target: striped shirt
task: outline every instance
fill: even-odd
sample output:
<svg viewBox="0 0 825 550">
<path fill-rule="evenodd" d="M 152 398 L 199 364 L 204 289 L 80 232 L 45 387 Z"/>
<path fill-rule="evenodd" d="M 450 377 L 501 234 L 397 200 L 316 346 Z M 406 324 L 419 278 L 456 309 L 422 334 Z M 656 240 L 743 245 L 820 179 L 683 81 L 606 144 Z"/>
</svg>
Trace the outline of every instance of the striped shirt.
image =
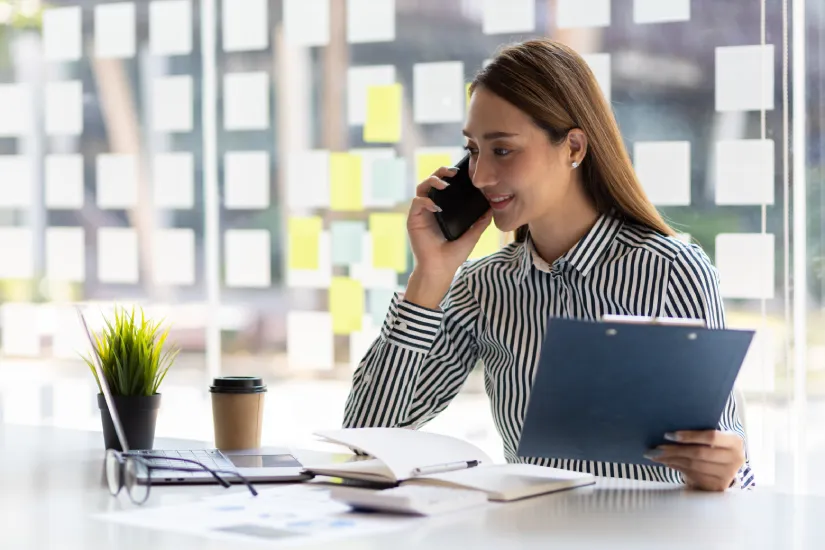
<svg viewBox="0 0 825 550">
<path fill-rule="evenodd" d="M 529 237 L 522 243 L 511 243 L 490 256 L 462 265 L 438 311 L 418 306 L 405 300 L 402 292 L 394 296 L 380 334 L 354 372 L 352 388 L 346 402 L 344 427 L 421 427 L 449 406 L 479 359 L 484 367 L 484 386 L 491 403 L 494 423 L 503 441 L 506 461 L 523 462 L 591 473 L 600 476 L 683 483 L 682 474 L 667 467 L 517 456 L 516 451 L 547 323 L 550 316 L 595 320 L 606 314 L 694 318 L 704 319 L 709 328 L 724 328 L 725 321 L 717 271 L 699 246 L 687 244 L 605 213 L 573 248 L 550 265 L 539 257 Z M 719 421 L 719 430 L 736 432 L 745 439 L 732 392 Z M 754 478 L 747 459 L 733 483 L 744 489 L 754 485 Z"/>
</svg>

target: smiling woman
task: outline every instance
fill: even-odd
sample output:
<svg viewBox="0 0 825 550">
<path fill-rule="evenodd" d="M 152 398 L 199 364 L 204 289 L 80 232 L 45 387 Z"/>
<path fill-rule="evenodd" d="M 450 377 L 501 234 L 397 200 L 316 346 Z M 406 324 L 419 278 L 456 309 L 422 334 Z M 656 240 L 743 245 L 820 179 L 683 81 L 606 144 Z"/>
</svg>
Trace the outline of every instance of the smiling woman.
<svg viewBox="0 0 825 550">
<path fill-rule="evenodd" d="M 443 167 L 419 185 L 408 216 L 407 228 L 416 263 L 405 292 L 395 294 L 381 332 L 357 368 L 346 407 L 344 427 L 373 426 L 421 427 L 448 406 L 479 359 L 484 363 L 486 387 L 507 460 L 585 471 L 598 475 L 682 483 L 708 490 L 753 486 L 754 478 L 745 454 L 744 435 L 733 394 L 729 398 L 716 430 L 667 434 L 667 439 L 681 443 L 650 450 L 647 456 L 662 466 L 646 466 L 517 456 L 516 450 L 548 317 L 561 317 L 597 320 L 608 314 L 702 319 L 709 328 L 724 328 L 725 320 L 717 272 L 701 248 L 680 242 L 647 198 L 633 170 L 612 112 L 586 62 L 570 48 L 546 38 L 517 44 L 504 49 L 474 80 L 465 130 L 472 182 L 489 199 L 491 210 L 457 241 L 444 241 L 432 213 L 435 205 L 426 195 L 431 188 L 443 189 L 452 170 Z M 518 231 L 517 240 L 491 256 L 467 264 L 467 258 L 492 218 L 501 231 Z"/>
</svg>

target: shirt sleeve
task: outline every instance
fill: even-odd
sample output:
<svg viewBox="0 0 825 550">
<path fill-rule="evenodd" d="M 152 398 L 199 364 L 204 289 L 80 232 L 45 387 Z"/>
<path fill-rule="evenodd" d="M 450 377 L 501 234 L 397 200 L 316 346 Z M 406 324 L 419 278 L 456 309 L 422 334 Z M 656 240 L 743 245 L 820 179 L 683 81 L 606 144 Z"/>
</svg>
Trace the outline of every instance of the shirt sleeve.
<svg viewBox="0 0 825 550">
<path fill-rule="evenodd" d="M 725 329 L 725 316 L 723 302 L 719 289 L 719 279 L 718 272 L 704 252 L 697 245 L 691 245 L 688 249 L 680 253 L 671 265 L 664 305 L 664 316 L 685 318 L 704 319 L 709 329 Z M 735 393 L 731 391 L 719 422 L 719 430 L 738 434 L 743 440 L 745 451 L 745 462 L 738 472 L 732 486 L 737 486 L 742 489 L 750 489 L 755 487 L 755 479 L 750 464 L 747 438 L 739 417 Z"/>
<path fill-rule="evenodd" d="M 477 336 L 478 332 L 479 308 L 464 276 L 460 273 L 455 279 L 439 310 L 427 309 L 407 301 L 402 293 L 395 293 L 380 334 L 354 372 L 352 387 L 345 405 L 344 427 L 397 427 L 420 428 L 445 409 L 459 391 L 476 362 L 478 355 Z"/>
</svg>

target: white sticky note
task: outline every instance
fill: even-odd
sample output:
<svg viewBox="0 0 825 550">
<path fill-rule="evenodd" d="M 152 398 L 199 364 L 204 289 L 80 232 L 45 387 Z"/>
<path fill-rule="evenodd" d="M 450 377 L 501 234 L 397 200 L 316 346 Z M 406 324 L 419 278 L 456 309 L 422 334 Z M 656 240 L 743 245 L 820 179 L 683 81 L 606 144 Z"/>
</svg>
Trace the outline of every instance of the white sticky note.
<svg viewBox="0 0 825 550">
<path fill-rule="evenodd" d="M 717 47 L 715 51 L 715 103 L 717 112 L 734 111 L 770 110 L 774 109 L 774 45 L 768 44 L 764 46 L 758 45 Z"/>
<path fill-rule="evenodd" d="M 152 126 L 155 131 L 162 132 L 188 132 L 192 130 L 193 124 L 193 88 L 192 77 L 187 75 L 178 75 L 156 78 L 152 84 Z"/>
<path fill-rule="evenodd" d="M 774 278 L 775 270 L 774 256 L 775 252 L 774 234 L 753 233 L 726 234 L 717 234 L 716 240 L 715 263 L 720 275 L 720 290 L 723 298 L 764 299 L 774 298 L 775 286 Z"/>
<path fill-rule="evenodd" d="M 135 4 L 130 2 L 119 2 L 121 3 L 101 4 L 94 7 L 95 56 L 99 58 L 129 58 L 135 56 L 136 41 Z"/>
<path fill-rule="evenodd" d="M 77 359 L 79 353 L 89 353 L 88 342 L 74 306 L 55 308 L 55 319 L 52 343 L 53 357 L 64 359 Z M 59 392 L 55 391 L 55 419 L 62 417 L 61 410 L 57 402 Z M 83 385 L 90 382 L 94 385 L 94 380 L 88 380 L 84 382 L 76 381 Z M 76 401 L 73 405 L 77 410 Z M 91 394 L 91 387 L 89 393 Z"/>
<path fill-rule="evenodd" d="M 48 279 L 55 281 L 62 281 L 81 282 L 85 280 L 85 252 L 84 231 L 83 227 L 49 227 L 46 234 L 46 275 Z"/>
<path fill-rule="evenodd" d="M 175 55 L 185 55 L 191 53 L 193 41 L 192 14 L 191 0 L 156 0 L 149 3 L 149 31 L 150 53 L 154 55 L 170 56 Z"/>
<path fill-rule="evenodd" d="M 225 284 L 230 287 L 242 287 L 263 288 L 271 286 L 271 255 L 270 234 L 268 230 L 246 230 L 235 229 L 224 232 L 224 254 Z"/>
<path fill-rule="evenodd" d="M 395 0 L 347 0 L 347 42 L 352 43 L 385 42 L 395 40 L 395 31 L 396 11 Z"/>
<path fill-rule="evenodd" d="M 464 117 L 466 101 L 466 95 L 462 62 L 435 62 L 414 64 L 413 75 L 414 82 L 413 99 L 414 120 L 418 123 L 462 122 Z"/>
<path fill-rule="evenodd" d="M 351 154 L 359 155 L 362 159 L 361 166 L 362 184 L 363 204 L 365 208 L 384 207 L 390 207 L 394 206 L 394 202 L 388 199 L 384 200 L 377 199 L 373 190 L 373 163 L 379 159 L 391 159 L 395 157 L 395 148 L 390 148 L 381 147 L 379 148 L 361 148 L 349 150 Z"/>
<path fill-rule="evenodd" d="M 716 142 L 716 203 L 720 205 L 774 205 L 775 157 L 774 140 L 754 140 L 729 140 Z"/>
<path fill-rule="evenodd" d="M 166 228 L 156 230 L 153 235 L 152 252 L 153 260 L 152 264 L 153 278 L 155 283 L 163 285 L 191 285 L 195 283 L 195 235 L 193 230 L 188 228 Z"/>
<path fill-rule="evenodd" d="M 333 368 L 334 362 L 334 345 L 332 315 L 327 312 L 299 311 L 288 311 L 287 316 L 287 356 L 289 368 L 297 370 L 329 370 Z"/>
<path fill-rule="evenodd" d="M 137 181 L 137 160 L 134 154 L 102 154 L 97 156 L 97 206 L 102 209 L 128 209 L 136 206 L 138 194 Z"/>
<path fill-rule="evenodd" d="M 656 205 L 664 206 L 689 205 L 691 201 L 690 141 L 672 141 L 670 142 L 638 142 L 634 144 L 634 167 L 638 178 L 651 201 Z"/>
<path fill-rule="evenodd" d="M 536 25 L 535 15 L 536 11 L 535 0 L 483 0 L 483 9 L 482 30 L 484 34 L 493 34 L 534 32 Z"/>
<path fill-rule="evenodd" d="M 33 277 L 34 259 L 34 254 L 32 233 L 30 229 L 19 227 L 0 227 L 0 251 L 2 251 L 2 261 L 0 261 L 0 279 L 28 279 Z"/>
<path fill-rule="evenodd" d="M 371 316 L 367 315 L 362 322 L 362 330 L 350 334 L 350 339 L 349 343 L 350 349 L 350 365 L 353 369 L 357 367 L 364 358 L 372 345 L 380 335 L 381 328 L 371 325 Z"/>
<path fill-rule="evenodd" d="M 593 54 L 586 54 L 582 55 L 583 59 L 587 62 L 608 102 L 611 102 L 612 95 L 611 54 L 605 53 L 597 53 Z"/>
<path fill-rule="evenodd" d="M 120 228 L 110 227 L 98 229 L 97 268 L 98 281 L 105 283 L 126 284 L 133 284 L 139 281 L 138 241 L 137 232 L 131 228 Z"/>
<path fill-rule="evenodd" d="M 283 0 L 283 22 L 285 39 L 287 43 L 298 46 L 319 46 L 328 45 L 330 38 L 330 0 Z"/>
<path fill-rule="evenodd" d="M 611 25 L 611 0 L 557 0 L 557 28 L 566 28 L 605 27 Z"/>
<path fill-rule="evenodd" d="M 74 61 L 80 59 L 82 52 L 82 15 L 80 5 L 71 7 L 51 8 L 44 11 L 42 15 L 43 37 L 43 54 L 45 59 L 51 61 Z"/>
<path fill-rule="evenodd" d="M 0 137 L 15 137 L 25 135 L 31 131 L 32 111 L 31 93 L 28 86 L 23 84 L 0 84 Z"/>
<path fill-rule="evenodd" d="M 269 154 L 265 151 L 226 152 L 224 163 L 224 206 L 228 209 L 264 209 L 270 207 L 270 163 Z"/>
<path fill-rule="evenodd" d="M 367 91 L 370 86 L 394 84 L 396 80 L 396 73 L 394 65 L 375 65 L 373 66 L 357 66 L 348 68 L 347 79 L 348 83 L 347 89 L 348 120 L 350 125 L 365 125 L 367 109 Z"/>
<path fill-rule="evenodd" d="M 178 209 L 189 209 L 194 207 L 194 159 L 192 154 L 187 152 L 176 152 L 174 153 L 161 153 L 154 156 L 152 163 L 152 175 L 154 204 L 157 208 Z"/>
<path fill-rule="evenodd" d="M 225 130 L 261 130 L 269 127 L 269 79 L 266 72 L 249 72 L 243 73 L 225 74 L 224 79 L 224 102 L 223 106 L 224 126 Z"/>
<path fill-rule="evenodd" d="M 50 209 L 78 209 L 83 206 L 85 194 L 84 183 L 84 162 L 81 154 L 56 154 L 46 156 L 44 163 L 44 174 L 45 184 L 44 199 L 46 207 Z"/>
<path fill-rule="evenodd" d="M 329 151 L 325 150 L 292 151 L 284 160 L 286 164 L 287 202 L 288 208 L 293 210 L 330 208 L 330 184 Z"/>
<path fill-rule="evenodd" d="M 266 49 L 268 45 L 269 31 L 268 4 L 267 0 L 233 0 L 222 3 L 222 44 L 224 52 L 252 51 Z"/>
<path fill-rule="evenodd" d="M 45 129 L 47 135 L 81 135 L 83 130 L 83 98 L 82 83 L 79 81 L 49 82 L 45 88 Z"/>
<path fill-rule="evenodd" d="M 319 238 L 318 253 L 318 269 L 314 270 L 298 269 L 292 269 L 286 268 L 286 280 L 288 288 L 298 288 L 325 289 L 331 286 L 333 267 L 332 269 L 331 236 L 329 231 L 322 231 Z"/>
<path fill-rule="evenodd" d="M 639 24 L 689 21 L 691 16 L 690 4 L 690 0 L 634 0 L 634 22 Z"/>
<path fill-rule="evenodd" d="M 3 353 L 8 356 L 40 356 L 39 310 L 37 305 L 26 303 L 5 303 L 0 306 L 0 319 L 2 319 L 2 338 L 0 342 Z M 4 393 L 4 401 L 17 391 Z M 6 402 L 4 408 L 6 412 L 10 403 Z M 4 416 L 4 421 L 9 422 L 14 421 Z"/>
<path fill-rule="evenodd" d="M 26 155 L 0 155 L 0 209 L 7 208 L 28 208 L 32 203 L 33 182 L 30 161 Z"/>
</svg>

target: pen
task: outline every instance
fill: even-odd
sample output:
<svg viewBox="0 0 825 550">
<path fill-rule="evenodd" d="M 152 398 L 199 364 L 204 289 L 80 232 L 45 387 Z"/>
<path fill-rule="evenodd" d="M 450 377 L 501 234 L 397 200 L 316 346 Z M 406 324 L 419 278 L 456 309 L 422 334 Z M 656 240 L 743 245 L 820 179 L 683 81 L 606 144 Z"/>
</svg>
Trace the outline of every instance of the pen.
<svg viewBox="0 0 825 550">
<path fill-rule="evenodd" d="M 420 475 L 425 475 L 448 472 L 449 471 L 464 469 L 475 467 L 479 465 L 479 460 L 472 460 L 470 461 L 462 461 L 417 468 L 413 469 L 413 474 L 417 476 Z"/>
</svg>

